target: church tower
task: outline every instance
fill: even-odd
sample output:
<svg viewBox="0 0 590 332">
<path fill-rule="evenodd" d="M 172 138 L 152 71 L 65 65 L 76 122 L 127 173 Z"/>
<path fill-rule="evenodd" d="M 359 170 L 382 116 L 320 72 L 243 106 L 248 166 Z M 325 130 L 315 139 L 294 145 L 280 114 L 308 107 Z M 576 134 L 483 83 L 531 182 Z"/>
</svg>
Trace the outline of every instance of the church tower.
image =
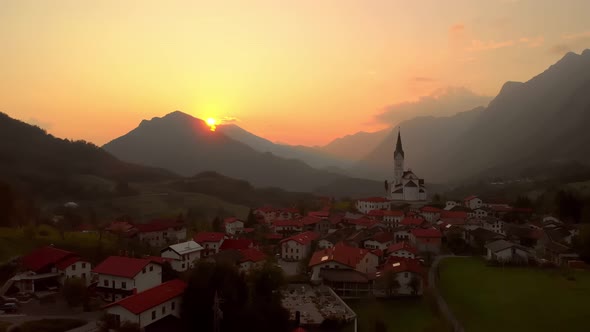
<svg viewBox="0 0 590 332">
<path fill-rule="evenodd" d="M 402 175 L 403 177 L 404 167 L 404 153 L 402 145 L 401 136 L 401 128 L 398 132 L 397 142 L 396 144 L 396 148 L 394 152 L 394 180 L 395 184 L 397 184 L 401 183 Z"/>
</svg>

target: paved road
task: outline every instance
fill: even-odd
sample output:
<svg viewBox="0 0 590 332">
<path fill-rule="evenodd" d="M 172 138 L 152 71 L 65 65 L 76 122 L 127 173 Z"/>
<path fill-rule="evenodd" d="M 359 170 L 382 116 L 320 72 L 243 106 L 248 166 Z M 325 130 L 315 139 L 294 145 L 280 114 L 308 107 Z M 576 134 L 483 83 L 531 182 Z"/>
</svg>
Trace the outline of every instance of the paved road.
<svg viewBox="0 0 590 332">
<path fill-rule="evenodd" d="M 462 326 L 460 323 L 455 317 L 451 311 L 443 297 L 441 295 L 437 287 L 436 283 L 438 279 L 438 266 L 441 260 L 446 258 L 453 257 L 462 257 L 464 256 L 445 255 L 437 256 L 430 267 L 428 279 L 429 283 L 431 286 L 438 305 L 440 311 L 443 315 L 451 324 L 454 332 L 465 332 Z"/>
</svg>

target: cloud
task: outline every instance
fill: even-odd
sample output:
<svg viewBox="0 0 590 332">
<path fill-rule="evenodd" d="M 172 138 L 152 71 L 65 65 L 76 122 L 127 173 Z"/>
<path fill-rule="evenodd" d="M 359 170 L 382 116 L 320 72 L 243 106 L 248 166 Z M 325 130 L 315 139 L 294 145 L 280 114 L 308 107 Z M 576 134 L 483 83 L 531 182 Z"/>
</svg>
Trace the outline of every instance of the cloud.
<svg viewBox="0 0 590 332">
<path fill-rule="evenodd" d="M 415 101 L 398 103 L 385 107 L 382 112 L 375 116 L 375 120 L 380 123 L 395 125 L 403 121 L 419 116 L 448 116 L 480 106 L 486 106 L 493 97 L 479 95 L 464 87 L 447 87 L 435 91 L 429 95 L 423 96 Z"/>
<path fill-rule="evenodd" d="M 572 50 L 571 49 L 567 44 L 557 44 L 547 49 L 548 53 L 560 55 L 562 55 Z"/>
<path fill-rule="evenodd" d="M 224 124 L 229 123 L 233 123 L 241 121 L 236 117 L 226 116 L 219 121 Z"/>
<path fill-rule="evenodd" d="M 54 126 L 50 122 L 37 119 L 38 118 L 30 117 L 26 122 L 32 125 L 34 125 L 46 130 L 48 130 Z"/>
<path fill-rule="evenodd" d="M 461 32 L 465 30 L 465 25 L 461 23 L 459 23 L 452 25 L 449 29 L 451 33 L 457 33 Z"/>
<path fill-rule="evenodd" d="M 590 38 L 590 31 L 587 31 L 583 32 L 575 33 L 563 35 L 562 38 L 566 40 L 576 40 Z"/>
<path fill-rule="evenodd" d="M 542 36 L 532 38 L 526 37 L 522 37 L 518 39 L 514 40 L 496 41 L 494 40 L 484 41 L 477 39 L 471 41 L 471 45 L 465 49 L 468 51 L 471 52 L 478 52 L 498 49 L 515 46 L 526 46 L 530 48 L 541 47 L 544 43 L 544 37 Z"/>
</svg>

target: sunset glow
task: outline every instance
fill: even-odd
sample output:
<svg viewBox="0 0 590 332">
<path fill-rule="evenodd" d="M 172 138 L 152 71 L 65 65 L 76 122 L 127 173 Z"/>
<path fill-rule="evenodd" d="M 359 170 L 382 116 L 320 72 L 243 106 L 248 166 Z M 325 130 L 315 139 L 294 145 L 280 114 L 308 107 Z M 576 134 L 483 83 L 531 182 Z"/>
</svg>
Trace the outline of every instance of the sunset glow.
<svg viewBox="0 0 590 332">
<path fill-rule="evenodd" d="M 58 1 L 6 0 L 0 2 L 0 111 L 42 127 L 58 137 L 87 140 L 100 145 L 128 132 L 142 121 L 178 110 L 191 114 L 215 114 L 222 123 L 222 115 L 239 119 L 240 126 L 270 140 L 293 144 L 322 145 L 337 137 L 360 131 L 373 131 L 391 127 L 416 115 L 437 115 L 438 106 L 418 114 L 406 104 L 425 98 L 437 98 L 438 92 L 459 87 L 477 96 L 495 96 L 505 81 L 526 81 L 562 57 L 568 51 L 580 52 L 590 46 L 590 0 L 570 0 L 563 7 L 552 0 L 435 0 L 413 1 L 379 0 L 372 1 L 326 0 L 277 1 L 273 0 L 195 1 L 174 0 L 168 1 Z"/>
<path fill-rule="evenodd" d="M 206 122 L 209 127 L 210 127 L 211 131 L 215 131 L 217 123 L 217 120 L 213 118 L 207 118 Z"/>
</svg>

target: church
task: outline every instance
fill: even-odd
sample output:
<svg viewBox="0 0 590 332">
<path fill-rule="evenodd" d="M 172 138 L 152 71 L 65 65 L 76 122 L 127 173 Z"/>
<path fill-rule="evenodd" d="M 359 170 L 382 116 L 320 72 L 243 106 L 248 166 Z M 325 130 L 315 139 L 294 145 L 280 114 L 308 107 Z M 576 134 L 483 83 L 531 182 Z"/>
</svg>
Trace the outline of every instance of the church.
<svg viewBox="0 0 590 332">
<path fill-rule="evenodd" d="M 418 178 L 410 169 L 404 171 L 404 164 L 405 154 L 402 146 L 401 135 L 401 131 L 399 131 L 397 139 L 396 148 L 394 152 L 394 179 L 391 181 L 385 181 L 385 187 L 387 198 L 393 201 L 425 201 L 427 198 L 427 194 L 423 179 Z"/>
</svg>

